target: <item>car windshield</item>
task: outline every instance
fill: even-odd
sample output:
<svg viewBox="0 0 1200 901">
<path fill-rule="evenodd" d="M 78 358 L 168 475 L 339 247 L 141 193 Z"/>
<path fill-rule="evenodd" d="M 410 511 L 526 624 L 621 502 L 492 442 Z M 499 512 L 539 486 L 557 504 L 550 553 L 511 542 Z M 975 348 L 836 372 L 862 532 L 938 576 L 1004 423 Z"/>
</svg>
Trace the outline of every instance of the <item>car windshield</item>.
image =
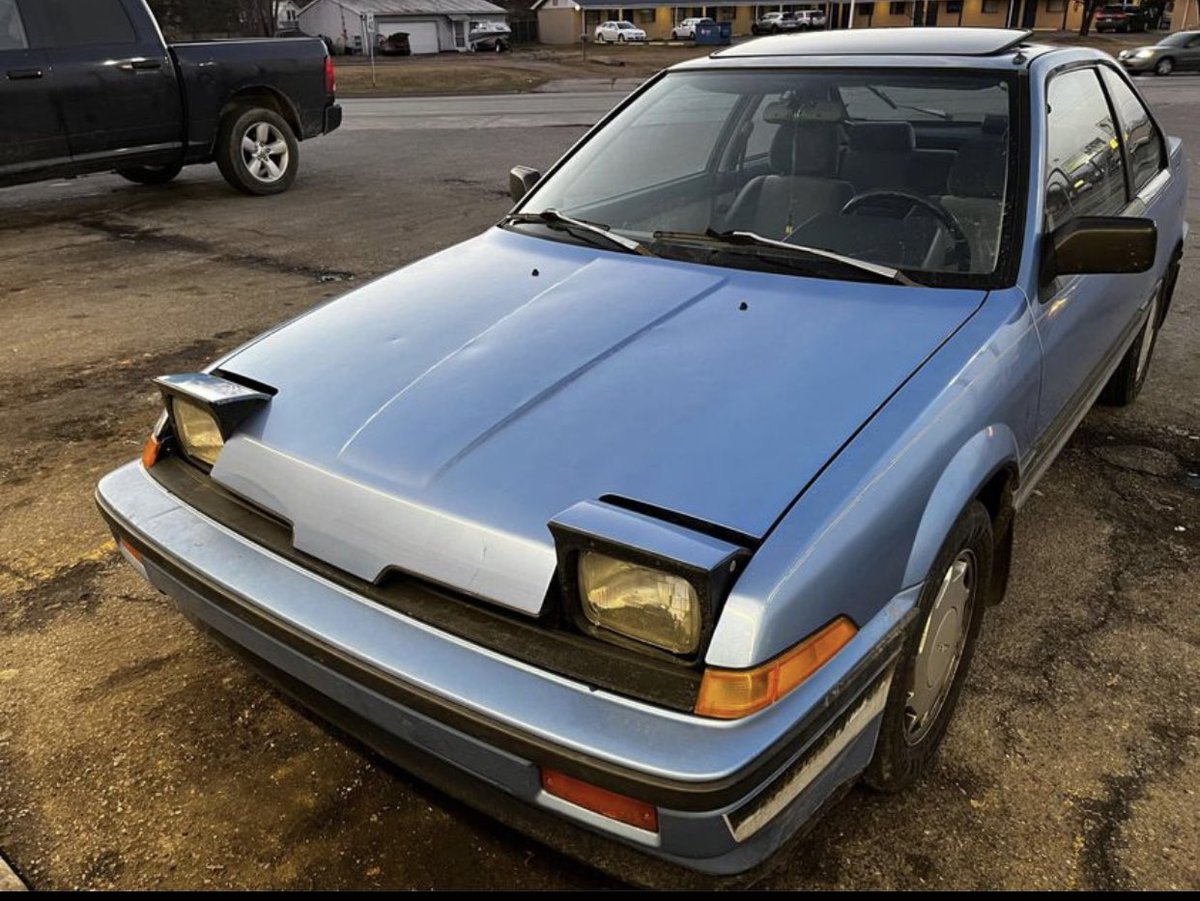
<svg viewBox="0 0 1200 901">
<path fill-rule="evenodd" d="M 921 284 L 990 285 L 1001 269 L 1012 214 L 1009 163 L 1014 154 L 1009 125 L 1014 100 L 1010 74 L 811 69 L 786 71 L 670 72 L 642 93 L 540 183 L 521 207 L 523 214 L 550 211 L 583 220 L 638 242 L 657 254 L 716 265 L 784 271 L 772 251 L 744 242 L 726 247 L 716 239 L 746 234 L 821 250 L 898 270 Z M 547 239 L 574 240 L 566 230 L 538 229 Z"/>
<path fill-rule="evenodd" d="M 623 30 L 629 30 L 634 28 L 633 24 L 628 22 L 624 21 L 617 23 L 617 27 Z"/>
</svg>

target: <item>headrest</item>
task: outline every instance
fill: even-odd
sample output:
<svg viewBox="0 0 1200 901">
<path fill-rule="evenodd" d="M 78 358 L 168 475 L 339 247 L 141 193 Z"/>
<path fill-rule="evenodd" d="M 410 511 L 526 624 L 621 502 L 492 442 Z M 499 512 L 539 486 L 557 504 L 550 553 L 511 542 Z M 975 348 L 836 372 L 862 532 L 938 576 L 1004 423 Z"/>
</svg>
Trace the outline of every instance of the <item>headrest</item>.
<svg viewBox="0 0 1200 901">
<path fill-rule="evenodd" d="M 848 131 L 848 147 L 853 151 L 884 153 L 909 153 L 915 149 L 915 133 L 913 128 L 908 122 L 866 122 L 853 125 Z"/>
<path fill-rule="evenodd" d="M 769 157 L 772 170 L 781 175 L 801 175 L 833 177 L 836 172 L 839 153 L 839 140 L 838 129 L 835 124 L 823 122 L 805 122 L 800 124 L 786 124 L 779 127 L 773 139 Z"/>
<path fill-rule="evenodd" d="M 775 101 L 768 103 L 764 109 L 764 118 L 766 122 L 776 124 L 785 124 L 805 122 L 841 122 L 844 117 L 844 108 L 839 102 L 817 99 L 805 99 L 788 101 Z"/>
<path fill-rule="evenodd" d="M 984 135 L 995 136 L 1002 136 L 1006 134 L 1008 129 L 1008 116 L 999 114 L 986 114 L 981 125 L 981 130 Z"/>
<path fill-rule="evenodd" d="M 960 147 L 948 177 L 947 192 L 954 197 L 983 198 L 997 200 L 1002 199 L 1007 175 L 1007 144 L 993 140 L 979 140 L 966 143 Z"/>
</svg>

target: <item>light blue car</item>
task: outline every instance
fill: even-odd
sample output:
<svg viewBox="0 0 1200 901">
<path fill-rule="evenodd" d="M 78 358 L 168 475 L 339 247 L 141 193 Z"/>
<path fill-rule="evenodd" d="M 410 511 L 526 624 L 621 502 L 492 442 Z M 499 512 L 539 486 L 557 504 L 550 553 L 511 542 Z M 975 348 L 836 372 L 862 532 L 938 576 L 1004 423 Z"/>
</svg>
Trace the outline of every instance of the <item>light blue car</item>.
<svg viewBox="0 0 1200 901">
<path fill-rule="evenodd" d="M 1095 400 L 1126 405 L 1139 393 L 1175 285 L 1185 234 L 1186 163 L 1178 140 L 1165 136 L 1117 63 L 1098 51 L 1038 46 L 1017 30 L 913 28 L 768 37 L 681 64 L 646 83 L 542 176 L 518 166 L 511 177 L 517 205 L 495 228 L 290 321 L 202 371 L 159 378 L 166 410 L 142 456 L 101 481 L 97 500 L 129 560 L 187 614 L 308 705 L 432 783 L 530 834 L 610 868 L 631 864 L 641 879 L 678 865 L 707 874 L 736 874 L 760 864 L 841 789 L 859 779 L 888 792 L 906 787 L 930 767 L 962 687 L 984 611 L 1005 594 L 1016 512 Z"/>
</svg>

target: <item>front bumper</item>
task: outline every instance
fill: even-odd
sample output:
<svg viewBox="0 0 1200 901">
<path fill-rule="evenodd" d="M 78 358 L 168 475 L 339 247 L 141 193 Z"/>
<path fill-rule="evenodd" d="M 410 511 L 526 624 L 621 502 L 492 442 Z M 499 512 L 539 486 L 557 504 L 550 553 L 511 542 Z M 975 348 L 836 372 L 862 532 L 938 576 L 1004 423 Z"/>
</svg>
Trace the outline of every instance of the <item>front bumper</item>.
<svg viewBox="0 0 1200 901">
<path fill-rule="evenodd" d="M 1156 56 L 1140 58 L 1132 56 L 1126 57 L 1119 57 L 1118 61 L 1127 71 L 1138 72 L 1152 70 L 1157 60 Z"/>
<path fill-rule="evenodd" d="M 757 865 L 813 815 L 834 790 L 859 774 L 871 756 L 893 663 L 920 587 L 899 594 L 830 664 L 780 704 L 742 721 L 715 721 L 661 709 L 555 676 L 459 639 L 368 600 L 260 547 L 179 502 L 135 462 L 102 479 L 96 497 L 115 534 L 139 551 L 147 580 L 176 600 L 187 616 L 243 652 L 274 681 L 387 756 L 448 791 L 539 838 L 600 864 L 585 842 L 565 841 L 594 832 L 673 863 L 709 874 L 738 873 Z M 652 833 L 599 816 L 541 790 L 540 766 L 550 766 L 587 781 L 654 803 L 659 809 L 659 833 Z M 580 830 L 534 829 L 548 814 L 573 822 Z"/>
</svg>

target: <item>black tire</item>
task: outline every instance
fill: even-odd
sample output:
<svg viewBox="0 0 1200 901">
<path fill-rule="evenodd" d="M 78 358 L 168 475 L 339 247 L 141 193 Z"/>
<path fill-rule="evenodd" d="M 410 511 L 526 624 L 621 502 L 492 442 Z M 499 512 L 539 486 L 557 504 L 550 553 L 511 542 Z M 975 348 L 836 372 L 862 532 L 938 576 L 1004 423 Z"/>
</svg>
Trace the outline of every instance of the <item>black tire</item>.
<svg viewBox="0 0 1200 901">
<path fill-rule="evenodd" d="M 291 128 L 283 118 L 274 111 L 259 107 L 235 108 L 225 116 L 219 129 L 215 155 L 219 169 L 229 184 L 243 193 L 259 196 L 278 194 L 288 189 L 295 180 L 299 163 L 298 143 Z M 283 171 L 276 177 L 261 164 L 257 169 L 262 175 L 255 174 L 245 156 L 242 141 L 252 129 L 257 132 L 263 127 L 270 138 L 269 146 L 277 146 L 281 141 L 286 147 L 286 156 L 271 156 L 272 163 Z"/>
<path fill-rule="evenodd" d="M 181 163 L 158 166 L 140 166 L 117 169 L 115 173 L 132 182 L 144 185 L 160 185 L 168 183 L 179 175 L 183 167 Z"/>
<path fill-rule="evenodd" d="M 981 624 L 991 584 L 994 549 L 992 523 L 986 507 L 974 500 L 963 512 L 952 528 L 936 558 L 918 604 L 920 615 L 905 644 L 893 676 L 874 756 L 864 776 L 866 784 L 879 791 L 891 793 L 903 790 L 927 773 L 943 740 L 967 674 Z M 929 619 L 942 588 L 943 580 L 960 557 L 970 552 L 975 568 L 965 609 L 968 618 L 964 640 L 949 686 L 929 715 L 928 723 L 915 740 L 911 739 L 907 712 L 910 685 L 915 676 L 918 655 Z"/>
<path fill-rule="evenodd" d="M 620 43 L 625 43 L 625 39 L 623 34 L 618 34 L 617 38 L 617 42 Z"/>
<path fill-rule="evenodd" d="M 1164 292 L 1160 291 L 1151 301 L 1152 306 L 1145 323 L 1097 400 L 1103 405 L 1120 407 L 1132 404 L 1143 388 L 1149 371 L 1162 317 Z M 1168 281 L 1173 278 L 1169 274 Z"/>
<path fill-rule="evenodd" d="M 1162 58 L 1155 63 L 1154 70 L 1155 74 L 1159 76 L 1167 76 L 1171 74 L 1174 69 L 1174 62 L 1173 58 L 1168 56 Z"/>
</svg>

